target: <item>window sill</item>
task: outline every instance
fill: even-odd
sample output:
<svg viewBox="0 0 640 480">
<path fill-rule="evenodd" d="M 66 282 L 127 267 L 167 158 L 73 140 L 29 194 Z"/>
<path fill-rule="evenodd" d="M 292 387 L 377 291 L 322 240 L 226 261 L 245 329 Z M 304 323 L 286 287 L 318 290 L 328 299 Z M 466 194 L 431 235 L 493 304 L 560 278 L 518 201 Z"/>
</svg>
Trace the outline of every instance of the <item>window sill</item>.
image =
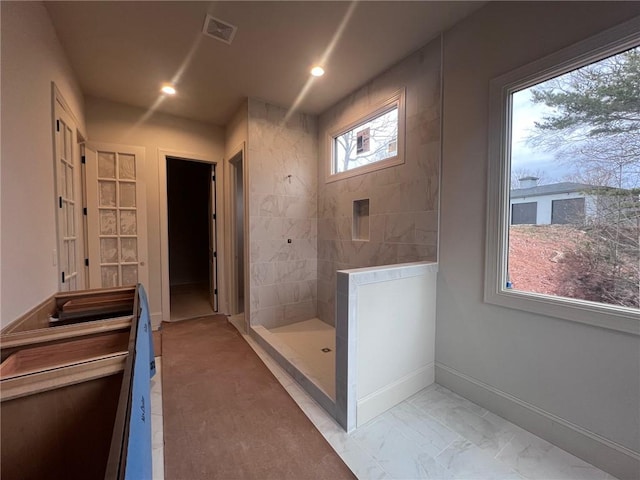
<svg viewBox="0 0 640 480">
<path fill-rule="evenodd" d="M 404 164 L 404 157 L 398 154 L 397 156 L 366 165 L 365 165 L 342 172 L 329 175 L 326 179 L 326 183 L 329 183 L 365 174 L 371 173 L 375 171 L 392 167 Z"/>
<path fill-rule="evenodd" d="M 485 302 L 496 305 L 521 311 L 590 325 L 640 336 L 640 312 L 632 308 L 609 305 L 586 301 L 565 298 L 508 289 L 496 290 L 492 292 L 485 292 Z"/>
</svg>

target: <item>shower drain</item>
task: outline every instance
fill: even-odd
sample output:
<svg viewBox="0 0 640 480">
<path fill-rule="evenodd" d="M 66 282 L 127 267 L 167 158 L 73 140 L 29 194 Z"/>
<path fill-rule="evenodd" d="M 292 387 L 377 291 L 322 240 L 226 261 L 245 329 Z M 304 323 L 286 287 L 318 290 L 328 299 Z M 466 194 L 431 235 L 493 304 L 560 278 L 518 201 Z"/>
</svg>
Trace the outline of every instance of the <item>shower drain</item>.
<svg viewBox="0 0 640 480">
<path fill-rule="evenodd" d="M 331 352 L 331 349 L 326 347 L 324 348 L 322 348 L 321 351 L 325 353 Z"/>
</svg>

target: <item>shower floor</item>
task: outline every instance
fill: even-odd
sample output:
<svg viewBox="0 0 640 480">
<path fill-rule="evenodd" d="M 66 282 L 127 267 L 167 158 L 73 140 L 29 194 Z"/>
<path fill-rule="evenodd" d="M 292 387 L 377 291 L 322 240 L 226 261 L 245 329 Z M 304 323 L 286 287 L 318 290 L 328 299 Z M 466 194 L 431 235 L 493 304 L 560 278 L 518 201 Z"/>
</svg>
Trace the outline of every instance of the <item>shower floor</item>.
<svg viewBox="0 0 640 480">
<path fill-rule="evenodd" d="M 297 357 L 293 362 L 303 365 L 308 372 L 312 374 L 312 380 L 320 386 L 331 398 L 335 399 L 335 328 L 318 319 L 312 319 L 268 330 L 274 336 L 278 343 L 286 345 L 289 349 L 294 351 Z M 322 349 L 329 349 L 328 353 Z"/>
</svg>

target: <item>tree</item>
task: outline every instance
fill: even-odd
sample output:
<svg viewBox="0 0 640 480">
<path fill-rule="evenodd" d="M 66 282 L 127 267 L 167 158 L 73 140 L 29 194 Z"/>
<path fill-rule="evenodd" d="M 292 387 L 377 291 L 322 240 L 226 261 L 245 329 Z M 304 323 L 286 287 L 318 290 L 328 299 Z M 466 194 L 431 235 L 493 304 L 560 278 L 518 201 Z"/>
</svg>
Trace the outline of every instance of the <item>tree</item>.
<svg viewBox="0 0 640 480">
<path fill-rule="evenodd" d="M 398 122 L 398 109 L 393 109 L 365 124 L 348 131 L 339 136 L 335 137 L 335 150 L 336 171 L 341 172 L 387 158 L 396 154 L 397 150 Z M 358 152 L 358 133 L 364 130 L 368 130 L 368 149 Z"/>
<path fill-rule="evenodd" d="M 529 138 L 530 144 L 555 152 L 559 159 L 573 166 L 573 180 L 598 187 L 589 191 L 597 200 L 585 226 L 584 242 L 564 260 L 563 289 L 559 294 L 612 304 L 640 307 L 640 46 L 575 70 L 540 84 L 531 89 L 532 102 L 546 105 L 549 112 L 535 124 L 535 130 Z"/>
<path fill-rule="evenodd" d="M 559 159 L 572 164 L 578 172 L 597 172 L 602 176 L 606 173 L 610 186 L 635 188 L 640 184 L 640 46 L 575 70 L 540 84 L 531 89 L 533 103 L 546 105 L 551 112 L 535 123 L 535 130 L 529 138 L 531 144 L 557 152 Z"/>
<path fill-rule="evenodd" d="M 576 133 L 583 137 L 599 138 L 605 136 L 624 134 L 638 135 L 640 125 L 640 46 L 575 70 L 550 80 L 532 89 L 533 103 L 542 103 L 556 110 L 535 125 L 541 131 Z"/>
</svg>

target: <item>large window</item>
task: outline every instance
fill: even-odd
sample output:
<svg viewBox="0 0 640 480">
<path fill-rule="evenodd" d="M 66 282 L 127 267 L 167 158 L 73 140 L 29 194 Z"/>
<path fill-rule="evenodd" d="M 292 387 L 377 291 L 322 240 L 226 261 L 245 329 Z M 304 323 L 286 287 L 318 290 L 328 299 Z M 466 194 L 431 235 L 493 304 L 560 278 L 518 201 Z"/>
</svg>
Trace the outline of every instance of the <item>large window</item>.
<svg viewBox="0 0 640 480">
<path fill-rule="evenodd" d="M 640 19 L 635 19 L 621 26 L 494 80 L 491 85 L 487 262 L 485 301 L 506 306 L 640 334 L 640 63 Z"/>
<path fill-rule="evenodd" d="M 330 137 L 330 146 L 331 154 L 328 181 L 336 180 L 404 163 L 403 153 L 404 141 L 404 91 L 398 93 L 382 104 L 375 107 L 366 115 L 332 133 Z"/>
</svg>

